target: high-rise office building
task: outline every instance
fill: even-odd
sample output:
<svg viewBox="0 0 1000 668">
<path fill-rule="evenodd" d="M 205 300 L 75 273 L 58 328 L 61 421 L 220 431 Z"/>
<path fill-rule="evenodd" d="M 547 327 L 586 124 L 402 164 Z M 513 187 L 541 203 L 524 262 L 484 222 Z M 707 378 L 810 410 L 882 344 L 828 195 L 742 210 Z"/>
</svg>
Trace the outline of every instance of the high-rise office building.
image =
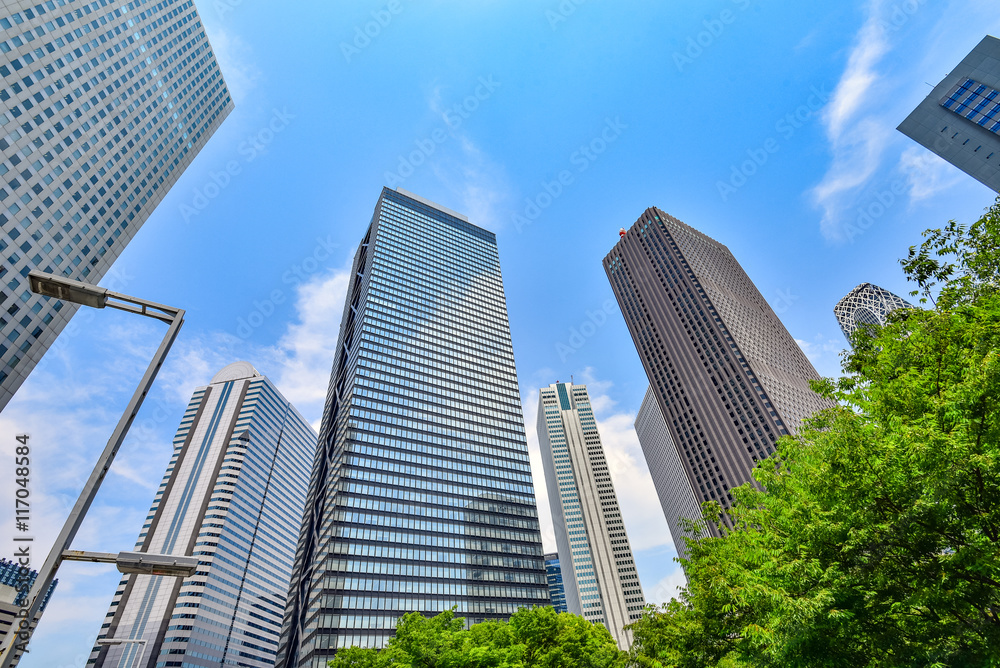
<svg viewBox="0 0 1000 668">
<path fill-rule="evenodd" d="M 180 578 L 130 574 L 122 577 L 87 665 L 111 668 L 152 668 L 170 666 L 236 666 L 265 668 L 273 666 L 317 435 L 311 427 L 266 377 L 261 376 L 248 362 L 236 362 L 219 371 L 208 385 L 195 390 L 173 440 L 174 452 L 137 541 L 134 551 L 197 556 L 200 568 L 192 577 Z"/>
<path fill-rule="evenodd" d="M 567 609 L 592 622 L 605 624 L 622 650 L 631 647 L 631 633 L 623 627 L 641 617 L 644 600 L 631 549 L 587 390 L 584 384 L 555 383 L 540 390 L 537 423 L 537 430 L 558 552 L 565 559 L 561 562 Z"/>
<path fill-rule="evenodd" d="M 470 223 L 467 218 L 405 191 L 384 189 L 356 254 L 332 371 L 277 665 L 283 667 L 323 668 L 339 647 L 352 646 L 380 647 L 392 636 L 397 618 L 410 611 L 432 614 L 453 608 L 469 622 L 506 619 L 520 607 L 548 604 L 549 598 L 521 406 L 495 235 Z"/>
<path fill-rule="evenodd" d="M 29 290 L 27 275 L 33 268 L 97 284 L 158 204 L 234 106 L 197 12 L 191 0 L 51 0 L 35 2 L 5 0 L 0 11 L 0 210 L 0 404 L 3 408 L 68 322 L 78 305 L 36 295 Z"/>
<path fill-rule="evenodd" d="M 656 400 L 651 386 L 646 392 L 634 424 L 635 429 L 674 544 L 679 557 L 687 558 L 687 546 L 685 538 L 699 538 L 703 531 L 685 526 L 684 519 L 700 525 L 704 519 L 699 501 L 686 474 L 685 468 Z"/>
<path fill-rule="evenodd" d="M 26 568 L 12 560 L 0 559 L 0 647 L 6 642 L 9 633 L 18 633 L 24 618 L 20 615 L 27 609 L 27 595 L 37 576 L 37 571 Z M 43 611 L 55 587 L 59 583 L 57 578 L 52 583 L 45 595 L 38 618 Z M 14 654 L 15 666 L 22 654 L 19 650 L 15 649 Z"/>
<path fill-rule="evenodd" d="M 830 404 L 810 389 L 809 381 L 820 377 L 728 248 L 658 209 L 648 208 L 604 259 L 604 266 L 640 357 L 667 428 L 699 503 L 713 500 L 728 508 L 732 500 L 729 490 L 750 481 L 754 465 L 772 453 L 778 436 L 795 431 L 803 419 Z M 710 525 L 709 532 L 716 536 L 719 529 Z M 676 512 L 664 509 L 667 517 Z"/>
<path fill-rule="evenodd" d="M 1000 193 L 1000 39 L 988 35 L 930 93 L 896 129 L 993 190 Z"/>
<path fill-rule="evenodd" d="M 568 612 L 566 601 L 565 590 L 561 570 L 560 561 L 558 553 L 549 553 L 544 555 L 544 561 L 551 605 L 557 613 Z"/>
<path fill-rule="evenodd" d="M 910 304 L 896 295 L 878 286 L 868 283 L 861 283 L 840 300 L 834 309 L 835 316 L 846 338 L 850 341 L 852 334 L 862 325 L 872 325 L 885 326 L 889 313 L 900 308 L 913 308 Z"/>
</svg>

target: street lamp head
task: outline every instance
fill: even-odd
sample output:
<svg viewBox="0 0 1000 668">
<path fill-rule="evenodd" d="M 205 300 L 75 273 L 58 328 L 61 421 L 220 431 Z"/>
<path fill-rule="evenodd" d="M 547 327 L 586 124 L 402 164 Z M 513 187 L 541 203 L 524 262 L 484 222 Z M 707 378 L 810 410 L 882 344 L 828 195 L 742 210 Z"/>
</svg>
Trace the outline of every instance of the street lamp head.
<svg viewBox="0 0 1000 668">
<path fill-rule="evenodd" d="M 116 563 L 118 570 L 122 573 L 131 573 L 180 577 L 187 577 L 192 575 L 196 572 L 199 560 L 195 557 L 129 552 L 122 552 L 117 555 Z"/>
<path fill-rule="evenodd" d="M 30 289 L 34 292 L 41 295 L 96 308 L 105 308 L 108 298 L 108 289 L 72 280 L 35 270 L 28 274 Z"/>
</svg>

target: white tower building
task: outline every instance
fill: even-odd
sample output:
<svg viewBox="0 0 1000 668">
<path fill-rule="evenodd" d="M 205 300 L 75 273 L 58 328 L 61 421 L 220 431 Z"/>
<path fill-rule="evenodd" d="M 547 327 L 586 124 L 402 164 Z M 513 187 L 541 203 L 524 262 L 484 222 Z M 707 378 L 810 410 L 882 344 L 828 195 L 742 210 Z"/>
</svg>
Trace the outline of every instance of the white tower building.
<svg viewBox="0 0 1000 668">
<path fill-rule="evenodd" d="M 625 626 L 641 617 L 644 600 L 633 557 L 587 391 L 585 385 L 556 383 L 540 390 L 537 429 L 568 610 L 607 627 L 622 649 L 628 649 L 632 641 L 631 632 L 623 630 Z"/>
</svg>

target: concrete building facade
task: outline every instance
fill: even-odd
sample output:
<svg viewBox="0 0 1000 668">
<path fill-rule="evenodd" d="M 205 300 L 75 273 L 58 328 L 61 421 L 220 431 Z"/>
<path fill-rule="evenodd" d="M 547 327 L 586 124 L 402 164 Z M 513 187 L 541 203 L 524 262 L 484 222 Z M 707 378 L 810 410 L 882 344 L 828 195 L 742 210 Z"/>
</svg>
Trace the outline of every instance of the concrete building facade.
<svg viewBox="0 0 1000 668">
<path fill-rule="evenodd" d="M 678 556 L 687 557 L 687 546 L 685 538 L 696 538 L 704 535 L 702 531 L 688 529 L 683 521 L 687 520 L 700 525 L 704 520 L 699 500 L 696 496 L 686 473 L 685 468 L 656 400 L 652 389 L 648 387 L 637 415 L 634 426 Z"/>
<path fill-rule="evenodd" d="M 0 11 L 0 266 L 0 407 L 1 411 L 75 313 L 78 305 L 36 295 L 29 290 L 27 273 L 35 269 L 98 284 L 127 245 L 234 106 L 197 10 L 191 0 L 49 0 L 45 1 L 5 0 Z M 113 281 L 109 288 L 121 290 L 126 286 Z"/>
<path fill-rule="evenodd" d="M 728 248 L 658 209 L 650 207 L 627 232 L 623 227 L 619 240 L 603 263 L 670 435 L 698 502 L 716 501 L 725 509 L 732 503 L 731 488 L 747 483 L 756 464 L 772 454 L 778 436 L 795 432 L 803 419 L 830 404 L 812 391 L 808 381 L 820 377 Z M 717 536 L 719 528 L 710 526 L 709 532 Z"/>
<path fill-rule="evenodd" d="M 537 429 L 564 586 L 567 610 L 594 623 L 604 624 L 624 651 L 631 646 L 632 636 L 624 627 L 640 618 L 645 603 L 633 556 L 586 386 L 567 383 L 556 383 L 540 390 Z"/>
<path fill-rule="evenodd" d="M 930 93 L 896 129 L 996 192 L 1000 192 L 1000 39 L 987 35 Z"/>
<path fill-rule="evenodd" d="M 199 558 L 199 571 L 185 579 L 128 573 L 120 580 L 97 641 L 129 640 L 122 644 L 95 644 L 87 665 L 105 668 L 151 668 L 237 665 L 246 668 L 270 668 L 274 662 L 290 578 L 296 538 L 301 519 L 317 434 L 272 383 L 246 362 L 236 362 L 219 371 L 208 385 L 194 391 L 173 441 L 174 452 L 134 548 L 138 552 L 190 555 Z"/>
</svg>

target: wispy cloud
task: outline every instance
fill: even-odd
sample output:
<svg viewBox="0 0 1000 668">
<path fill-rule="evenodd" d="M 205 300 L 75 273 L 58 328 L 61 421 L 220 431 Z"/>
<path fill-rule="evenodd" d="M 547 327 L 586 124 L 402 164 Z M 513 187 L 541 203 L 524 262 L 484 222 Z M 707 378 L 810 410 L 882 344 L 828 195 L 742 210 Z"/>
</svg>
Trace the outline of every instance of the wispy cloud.
<svg viewBox="0 0 1000 668">
<path fill-rule="evenodd" d="M 224 73 L 224 77 L 234 103 L 238 105 L 244 101 L 251 90 L 255 88 L 262 74 L 255 62 L 251 47 L 232 31 L 215 25 L 210 31 L 210 39 L 220 70 Z"/>
<path fill-rule="evenodd" d="M 907 183 L 911 199 L 915 202 L 929 198 L 939 193 L 947 191 L 957 185 L 964 179 L 968 178 L 963 172 L 927 149 L 919 146 L 913 146 L 904 150 L 900 157 L 899 168 L 906 176 Z"/>
<path fill-rule="evenodd" d="M 428 109 L 443 121 L 454 140 L 443 144 L 436 154 L 429 159 L 430 168 L 437 179 L 462 202 L 461 210 L 471 221 L 494 231 L 503 226 L 503 220 L 499 213 L 502 203 L 509 199 L 511 190 L 504 166 L 493 159 L 484 151 L 469 130 L 469 124 L 480 111 L 464 111 L 460 116 L 455 110 L 458 105 L 447 106 L 454 103 L 441 85 L 437 85 L 431 91 L 428 98 Z M 489 105 L 491 101 L 487 98 L 481 103 L 482 107 Z"/>
<path fill-rule="evenodd" d="M 878 85 L 883 78 L 877 67 L 891 47 L 883 15 L 883 0 L 872 0 L 868 3 L 866 20 L 858 34 L 849 56 L 847 65 L 823 114 L 823 118 L 832 156 L 830 167 L 812 193 L 815 203 L 824 210 L 820 229 L 827 239 L 838 239 L 842 237 L 840 215 L 849 194 L 865 184 L 879 166 L 886 144 L 894 125 L 873 111 L 872 98 L 882 98 Z"/>
</svg>

